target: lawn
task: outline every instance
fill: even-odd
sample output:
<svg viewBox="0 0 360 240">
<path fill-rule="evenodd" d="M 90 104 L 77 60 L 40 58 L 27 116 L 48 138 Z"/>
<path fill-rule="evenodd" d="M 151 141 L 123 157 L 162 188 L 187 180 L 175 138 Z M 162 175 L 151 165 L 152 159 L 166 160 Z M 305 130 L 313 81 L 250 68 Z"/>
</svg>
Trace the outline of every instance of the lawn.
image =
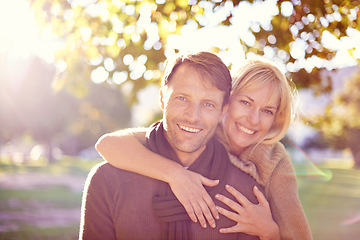
<svg viewBox="0 0 360 240">
<path fill-rule="evenodd" d="M 41 185 L 41 187 L 26 189 L 0 187 L 0 239 L 43 239 L 62 240 L 77 239 L 79 225 L 78 216 L 70 219 L 68 215 L 80 213 L 81 197 L 81 188 L 73 189 L 63 183 L 55 184 Z M 360 233 L 360 170 L 346 168 L 341 164 L 327 165 L 317 170 L 322 174 L 299 174 L 298 180 L 299 188 L 299 194 L 315 240 L 359 239 Z M 75 177 L 83 181 L 91 167 L 99 161 L 87 161 L 79 159 L 69 158 L 48 166 L 17 166 L 5 164 L 0 165 L 0 178 L 6 175 L 13 176 L 29 173 L 36 175 L 47 174 L 51 177 Z M 45 209 L 48 214 L 56 214 L 55 225 L 46 224 L 47 218 L 41 219 L 41 211 Z M 34 221 L 27 221 L 33 216 Z M 7 215 L 16 217 L 6 218 Z"/>
<path fill-rule="evenodd" d="M 299 194 L 307 217 L 315 240 L 336 240 L 340 239 L 349 240 L 353 240 L 360 239 L 360 170 L 337 168 L 333 165 L 331 168 L 327 168 L 328 172 L 332 176 L 323 178 L 311 177 L 299 177 Z"/>
<path fill-rule="evenodd" d="M 72 158 L 65 158 L 64 160 L 50 165 L 37 164 L 32 166 L 1 164 L 0 167 L 0 204 L 0 240 L 11 239 L 69 240 L 78 238 L 79 225 L 82 190 L 87 174 L 93 165 L 100 161 L 87 161 L 82 159 Z M 13 184 L 13 188 L 8 186 Z M 27 182 L 24 178 L 28 178 Z"/>
</svg>

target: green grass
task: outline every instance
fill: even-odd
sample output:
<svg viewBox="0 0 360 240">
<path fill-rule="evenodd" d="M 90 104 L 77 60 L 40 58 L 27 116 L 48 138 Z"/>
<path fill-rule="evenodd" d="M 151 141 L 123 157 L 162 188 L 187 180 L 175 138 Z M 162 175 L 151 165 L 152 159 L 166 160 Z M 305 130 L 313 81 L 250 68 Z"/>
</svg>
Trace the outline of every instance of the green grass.
<svg viewBox="0 0 360 240">
<path fill-rule="evenodd" d="M 80 192 L 75 192 L 64 186 L 59 185 L 55 185 L 40 189 L 24 190 L 0 189 L 0 203 L 1 201 L 0 209 L 1 211 L 8 210 L 12 210 L 10 205 L 7 210 L 5 203 L 7 199 L 15 199 L 23 204 L 26 204 L 26 202 L 39 202 L 43 204 L 51 205 L 52 207 L 61 208 L 79 208 L 82 204 L 77 200 L 81 199 L 82 193 Z"/>
<path fill-rule="evenodd" d="M 72 191 L 69 187 L 62 185 L 53 185 L 43 186 L 32 189 L 0 189 L 0 212 L 4 214 L 6 213 L 13 214 L 22 213 L 26 209 L 37 214 L 37 208 L 44 206 L 56 209 L 79 209 L 80 213 L 82 191 Z M 47 239 L 56 240 L 69 240 L 78 238 L 79 222 L 65 226 L 55 227 L 35 227 L 24 220 L 20 219 L 2 219 L 0 222 L 0 227 L 11 225 L 18 226 L 18 229 L 14 230 L 9 229 L 5 231 L 0 231 L 0 239 L 4 240 L 11 239 L 36 239 L 43 240 Z M 77 158 L 65 157 L 63 160 L 50 165 L 43 164 L 21 165 L 14 165 L 4 162 L 0 166 L 0 174 L 5 174 L 34 173 L 47 173 L 51 175 L 72 176 L 80 176 L 85 178 L 92 167 L 100 161 L 89 161 Z"/>
<path fill-rule="evenodd" d="M 63 159 L 52 164 L 48 164 L 45 162 L 36 163 L 20 165 L 16 165 L 9 163 L 5 161 L 0 161 L 0 173 L 14 173 L 35 172 L 42 173 L 63 174 L 78 175 L 82 176 L 86 176 L 92 167 L 97 163 L 101 161 L 100 158 L 96 160 L 91 161 L 80 158 L 74 157 L 64 156 Z"/>
<path fill-rule="evenodd" d="M 311 177 L 307 178 L 303 177 L 299 177 L 299 194 L 315 240 L 344 239 L 348 240 L 359 239 L 360 231 L 360 222 L 358 221 L 352 224 L 346 224 L 346 220 L 347 220 L 360 215 L 360 170 L 337 168 L 329 168 L 331 175 L 328 180 L 326 176 L 322 178 Z"/>
<path fill-rule="evenodd" d="M 18 231 L 0 232 L 0 239 L 5 240 L 35 240 L 33 239 L 40 240 L 74 240 L 78 239 L 78 226 L 63 228 L 36 228 L 29 226 L 25 225 Z"/>
</svg>

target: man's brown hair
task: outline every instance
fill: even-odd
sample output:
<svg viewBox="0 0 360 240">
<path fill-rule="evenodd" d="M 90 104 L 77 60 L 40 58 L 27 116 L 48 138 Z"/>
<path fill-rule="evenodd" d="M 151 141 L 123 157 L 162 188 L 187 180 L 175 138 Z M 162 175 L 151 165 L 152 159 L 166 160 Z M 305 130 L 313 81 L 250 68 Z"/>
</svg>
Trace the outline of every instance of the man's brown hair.
<svg viewBox="0 0 360 240">
<path fill-rule="evenodd" d="M 165 72 L 164 76 L 162 80 L 162 87 L 168 84 L 175 72 L 178 67 L 182 64 L 187 64 L 197 70 L 205 79 L 209 79 L 214 86 L 218 89 L 224 92 L 223 106 L 228 102 L 230 94 L 231 88 L 231 76 L 229 71 L 227 67 L 218 56 L 212 53 L 203 51 L 201 52 L 183 54 L 179 54 L 172 58 L 168 59 L 166 63 Z"/>
</svg>

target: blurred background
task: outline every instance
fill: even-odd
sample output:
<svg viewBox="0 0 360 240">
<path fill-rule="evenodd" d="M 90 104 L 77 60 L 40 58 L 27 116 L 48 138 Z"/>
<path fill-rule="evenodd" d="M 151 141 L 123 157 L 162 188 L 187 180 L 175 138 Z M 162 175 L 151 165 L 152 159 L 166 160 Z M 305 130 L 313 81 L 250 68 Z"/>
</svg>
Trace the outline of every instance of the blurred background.
<svg viewBox="0 0 360 240">
<path fill-rule="evenodd" d="M 180 51 L 207 50 L 215 52 L 232 71 L 245 59 L 260 56 L 270 59 L 295 83 L 299 92 L 299 119 L 291 127 L 283 142 L 291 156 L 297 174 L 300 197 L 315 239 L 359 239 L 360 231 L 360 22 L 360 1 L 314 0 L 219 1 L 177 0 L 140 0 L 0 0 L 0 239 L 77 239 L 78 235 L 82 190 L 89 169 L 102 160 L 93 147 L 97 139 L 105 133 L 128 127 L 147 126 L 161 116 L 158 100 L 158 89 L 166 58 Z"/>
</svg>

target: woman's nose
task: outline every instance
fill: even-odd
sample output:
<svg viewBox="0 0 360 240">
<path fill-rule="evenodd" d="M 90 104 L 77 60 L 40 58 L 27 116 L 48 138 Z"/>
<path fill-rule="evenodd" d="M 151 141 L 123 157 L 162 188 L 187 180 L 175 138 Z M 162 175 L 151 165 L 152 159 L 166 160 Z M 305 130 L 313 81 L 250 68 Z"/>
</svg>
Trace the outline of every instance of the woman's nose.
<svg viewBox="0 0 360 240">
<path fill-rule="evenodd" d="M 249 114 L 248 118 L 250 123 L 253 125 L 258 125 L 260 121 L 260 111 L 259 111 L 255 109 L 253 109 Z"/>
</svg>

